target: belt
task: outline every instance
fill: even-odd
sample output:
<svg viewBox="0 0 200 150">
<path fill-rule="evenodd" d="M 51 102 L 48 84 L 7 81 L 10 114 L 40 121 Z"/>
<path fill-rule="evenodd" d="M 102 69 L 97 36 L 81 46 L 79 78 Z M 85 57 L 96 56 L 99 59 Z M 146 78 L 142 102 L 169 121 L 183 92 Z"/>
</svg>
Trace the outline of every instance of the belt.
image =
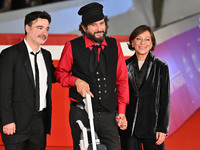
<svg viewBox="0 0 200 150">
<path fill-rule="evenodd" d="M 96 112 L 107 112 L 108 111 L 102 104 L 98 104 L 98 108 L 93 110 Z"/>
<path fill-rule="evenodd" d="M 71 101 L 71 105 L 75 106 L 83 110 L 85 106 L 85 105 L 79 102 L 77 102 Z"/>
<path fill-rule="evenodd" d="M 84 108 L 85 110 L 85 105 L 79 102 L 71 101 L 71 105 L 75 106 L 83 110 Z M 93 110 L 93 111 L 98 112 L 107 112 L 107 110 L 102 104 L 98 104 L 98 108 L 94 109 Z"/>
</svg>

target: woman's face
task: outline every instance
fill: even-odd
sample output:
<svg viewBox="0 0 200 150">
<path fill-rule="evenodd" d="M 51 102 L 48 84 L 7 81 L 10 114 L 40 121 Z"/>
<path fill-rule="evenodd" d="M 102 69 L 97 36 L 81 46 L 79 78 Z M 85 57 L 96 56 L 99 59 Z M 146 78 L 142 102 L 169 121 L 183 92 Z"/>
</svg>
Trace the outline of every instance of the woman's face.
<svg viewBox="0 0 200 150">
<path fill-rule="evenodd" d="M 151 36 L 149 31 L 148 30 L 140 34 L 134 39 L 132 41 L 132 47 L 134 47 L 136 55 L 140 57 L 146 58 L 146 57 L 151 49 L 153 44 L 152 45 L 152 41 Z"/>
</svg>

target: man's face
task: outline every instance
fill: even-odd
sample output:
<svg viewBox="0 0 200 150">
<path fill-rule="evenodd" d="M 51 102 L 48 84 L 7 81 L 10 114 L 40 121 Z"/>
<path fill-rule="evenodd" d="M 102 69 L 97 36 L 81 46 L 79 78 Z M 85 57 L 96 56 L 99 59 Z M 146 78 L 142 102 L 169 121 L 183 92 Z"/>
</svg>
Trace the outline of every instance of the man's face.
<svg viewBox="0 0 200 150">
<path fill-rule="evenodd" d="M 48 37 L 49 25 L 49 23 L 47 19 L 43 19 L 39 18 L 38 19 L 33 21 L 31 26 L 27 25 L 26 26 L 27 38 L 26 38 L 30 43 L 31 44 L 35 45 L 40 46 L 40 45 L 45 43 Z"/>
<path fill-rule="evenodd" d="M 106 25 L 104 19 L 101 20 L 87 25 L 87 28 L 86 28 L 83 26 L 82 26 L 84 30 L 85 31 L 87 36 L 95 43 L 98 43 L 99 44 L 103 42 L 105 38 L 107 32 Z"/>
</svg>

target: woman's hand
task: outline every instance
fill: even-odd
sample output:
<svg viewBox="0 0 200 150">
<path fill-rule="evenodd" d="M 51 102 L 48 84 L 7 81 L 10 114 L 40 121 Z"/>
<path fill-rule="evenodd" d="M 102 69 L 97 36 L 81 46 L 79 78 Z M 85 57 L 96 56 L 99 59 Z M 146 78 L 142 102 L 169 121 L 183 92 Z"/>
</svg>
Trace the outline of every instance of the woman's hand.
<svg viewBox="0 0 200 150">
<path fill-rule="evenodd" d="M 164 142 L 166 135 L 165 133 L 160 132 L 156 132 L 156 138 L 157 142 L 156 140 L 156 145 L 160 145 Z"/>
<path fill-rule="evenodd" d="M 120 114 L 116 116 L 116 120 L 117 124 L 120 128 L 122 130 L 128 129 L 127 128 L 127 122 L 125 114 Z"/>
</svg>

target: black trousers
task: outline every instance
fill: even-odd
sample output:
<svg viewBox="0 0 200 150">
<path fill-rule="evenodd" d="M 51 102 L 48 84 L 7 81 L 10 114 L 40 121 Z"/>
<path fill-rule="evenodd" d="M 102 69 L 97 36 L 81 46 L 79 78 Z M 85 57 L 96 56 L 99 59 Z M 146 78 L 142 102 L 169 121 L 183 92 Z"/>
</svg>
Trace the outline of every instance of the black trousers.
<svg viewBox="0 0 200 150">
<path fill-rule="evenodd" d="M 120 150 L 120 146 L 119 139 L 118 129 L 117 125 L 115 121 L 115 112 L 110 112 L 104 111 L 106 112 L 94 112 L 94 125 L 95 131 L 97 134 L 102 144 L 106 145 L 107 149 L 108 150 Z M 81 109 L 71 104 L 70 109 L 69 116 L 71 129 L 73 141 L 73 144 L 74 150 L 80 150 L 79 145 L 80 135 L 82 131 L 80 130 L 79 126 L 76 122 L 77 120 L 81 120 L 85 127 L 89 128 L 89 123 L 88 116 L 87 112 L 83 109 Z"/>
<path fill-rule="evenodd" d="M 5 150 L 45 150 L 46 144 L 46 134 L 44 128 L 44 123 L 42 118 L 41 115 L 37 115 L 39 114 L 35 115 L 34 116 L 28 130 L 30 131 L 26 133 L 28 134 L 20 134 L 16 133 L 12 135 L 6 135 L 2 133 L 2 140 L 4 144 L 5 148 Z M 17 129 L 17 126 L 16 127 Z"/>
<path fill-rule="evenodd" d="M 163 142 L 161 145 L 157 145 L 155 144 L 156 140 L 156 136 L 155 138 L 137 138 L 136 136 L 132 136 L 130 137 L 120 137 L 121 141 L 121 150 L 142 150 L 142 145 L 144 150 L 165 150 L 165 146 Z"/>
</svg>

